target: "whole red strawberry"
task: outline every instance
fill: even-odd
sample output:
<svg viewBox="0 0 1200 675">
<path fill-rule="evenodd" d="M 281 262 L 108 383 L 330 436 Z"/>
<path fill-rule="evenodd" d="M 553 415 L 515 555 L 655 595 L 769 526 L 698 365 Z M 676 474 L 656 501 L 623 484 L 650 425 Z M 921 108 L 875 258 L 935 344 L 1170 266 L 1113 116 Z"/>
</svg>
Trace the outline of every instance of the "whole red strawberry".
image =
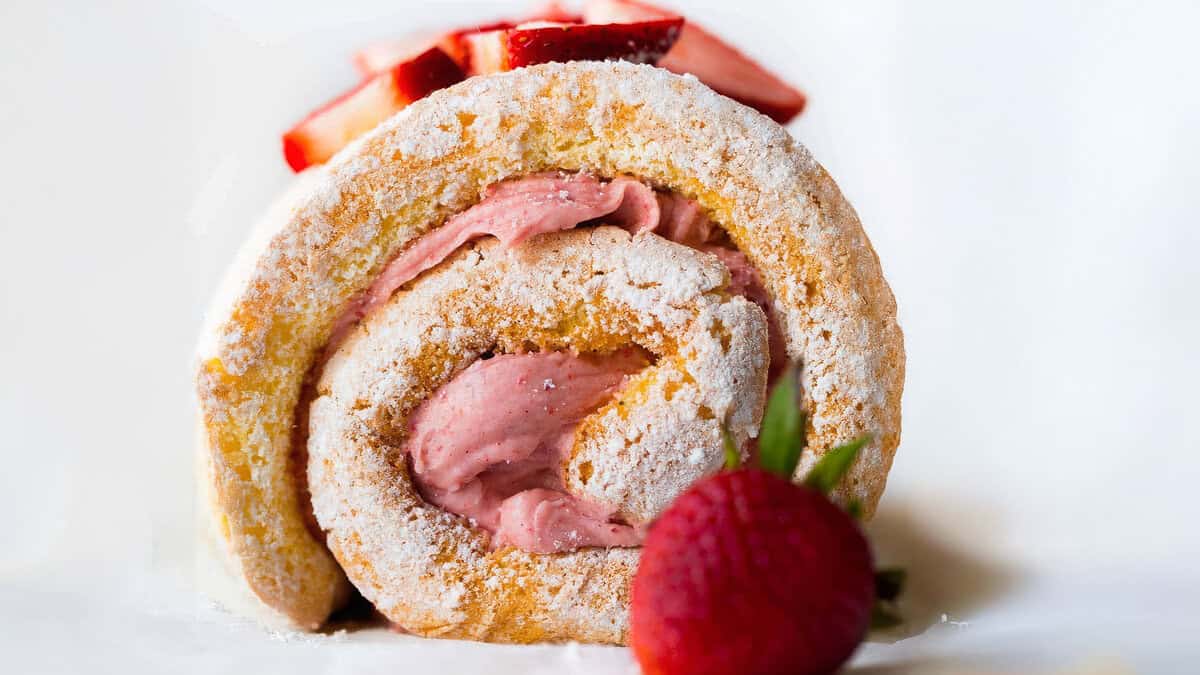
<svg viewBox="0 0 1200 675">
<path fill-rule="evenodd" d="M 648 534 L 632 589 L 630 644 L 646 675 L 765 674 L 830 673 L 849 658 L 868 630 L 875 590 L 872 557 L 867 543 L 854 520 L 817 490 L 801 487 L 761 470 L 739 470 L 719 474 L 695 484 L 661 515 Z"/>
</svg>

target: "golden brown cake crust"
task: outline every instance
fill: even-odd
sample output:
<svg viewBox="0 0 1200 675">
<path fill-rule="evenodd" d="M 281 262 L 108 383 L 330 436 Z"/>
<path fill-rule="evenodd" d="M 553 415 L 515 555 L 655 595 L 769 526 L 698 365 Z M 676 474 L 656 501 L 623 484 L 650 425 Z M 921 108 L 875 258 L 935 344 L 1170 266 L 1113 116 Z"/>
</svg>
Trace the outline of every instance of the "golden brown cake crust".
<svg viewBox="0 0 1200 675">
<path fill-rule="evenodd" d="M 487 186 L 503 179 L 551 169 L 584 170 L 603 176 L 634 175 L 698 201 L 761 272 L 783 326 L 790 356 L 803 361 L 810 450 L 798 470 L 801 475 L 828 447 L 866 431 L 877 434 L 837 493 L 860 500 L 869 514 L 878 502 L 899 437 L 904 358 L 894 301 L 860 222 L 831 179 L 802 146 L 768 118 L 716 94 L 692 78 L 625 63 L 547 64 L 467 81 L 414 104 L 344 150 L 318 173 L 255 261 L 240 277 L 202 345 L 197 383 L 214 491 L 214 517 L 250 589 L 265 603 L 303 629 L 318 627 L 345 591 L 345 579 L 331 554 L 304 528 L 303 503 L 289 466 L 290 429 L 302 379 L 327 339 L 334 320 L 350 298 L 365 288 L 399 250 L 452 215 L 478 201 Z"/>
</svg>

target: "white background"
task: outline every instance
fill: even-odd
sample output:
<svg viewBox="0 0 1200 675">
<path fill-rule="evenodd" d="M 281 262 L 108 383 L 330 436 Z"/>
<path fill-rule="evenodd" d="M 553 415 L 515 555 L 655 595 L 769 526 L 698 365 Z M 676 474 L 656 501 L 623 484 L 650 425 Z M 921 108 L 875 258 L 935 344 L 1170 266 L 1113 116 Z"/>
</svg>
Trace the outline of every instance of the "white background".
<svg viewBox="0 0 1200 675">
<path fill-rule="evenodd" d="M 912 640 L 867 646 L 858 659 L 863 673 L 1081 669 L 1088 672 L 1195 672 L 1200 581 L 1195 492 L 1200 476 L 1200 355 L 1200 162 L 1200 6 L 1195 3 L 681 2 L 689 16 L 721 33 L 806 90 L 811 106 L 792 127 L 855 203 L 897 295 L 909 355 L 903 444 L 874 530 L 882 559 L 910 566 Z M 189 589 L 193 512 L 190 359 L 205 300 L 250 223 L 288 180 L 277 135 L 312 107 L 354 83 L 347 56 L 365 40 L 510 14 L 513 3 L 368 1 L 46 2 L 0 2 L 0 470 L 0 652 L 12 671 L 418 672 L 490 671 L 629 672 L 628 654 L 616 649 L 506 648 L 423 641 L 385 634 L 275 639 L 206 606 Z"/>
</svg>

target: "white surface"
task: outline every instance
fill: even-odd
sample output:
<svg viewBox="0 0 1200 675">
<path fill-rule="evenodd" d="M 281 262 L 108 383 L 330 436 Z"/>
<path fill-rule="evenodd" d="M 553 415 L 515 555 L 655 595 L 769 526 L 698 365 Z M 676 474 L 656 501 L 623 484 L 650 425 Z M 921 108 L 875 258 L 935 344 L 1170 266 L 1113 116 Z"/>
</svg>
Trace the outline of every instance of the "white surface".
<svg viewBox="0 0 1200 675">
<path fill-rule="evenodd" d="M 904 441 L 875 530 L 884 560 L 908 564 L 914 576 L 910 614 L 925 634 L 893 645 L 871 644 L 858 658 L 863 672 L 963 672 L 967 664 L 1024 671 L 1079 665 L 1091 673 L 1126 664 L 1139 672 L 1195 672 L 1200 581 L 1193 486 L 1200 475 L 1197 435 L 1200 254 L 1200 88 L 1196 87 L 1198 4 L 1001 3 L 731 3 L 691 2 L 689 12 L 787 75 L 811 94 L 810 108 L 793 129 L 838 180 L 863 217 L 899 300 L 909 355 Z M 624 650 L 563 648 L 518 649 L 415 640 L 383 633 L 278 641 L 206 607 L 188 589 L 192 508 L 190 354 L 204 300 L 249 223 L 286 181 L 277 135 L 309 108 L 353 82 L 347 53 L 369 38 L 504 13 L 508 3 L 271 1 L 52 3 L 5 0 L 0 12 L 0 242 L 0 449 L 0 507 L 7 516 L 0 554 L 0 651 L 10 672 L 403 672 L 629 672 Z"/>
</svg>

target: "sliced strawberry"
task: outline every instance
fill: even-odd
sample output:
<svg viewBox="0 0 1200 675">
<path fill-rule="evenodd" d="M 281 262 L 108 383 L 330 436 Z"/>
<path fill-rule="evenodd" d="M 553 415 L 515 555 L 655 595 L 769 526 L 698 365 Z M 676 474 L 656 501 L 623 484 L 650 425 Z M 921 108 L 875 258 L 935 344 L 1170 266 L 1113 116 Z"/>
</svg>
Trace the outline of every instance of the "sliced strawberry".
<svg viewBox="0 0 1200 675">
<path fill-rule="evenodd" d="M 312 113 L 283 136 L 284 155 L 289 165 L 297 172 L 311 165 L 324 162 L 348 143 L 411 103 L 433 92 L 462 80 L 464 75 L 460 67 L 440 49 L 434 47 L 368 80 Z"/>
<path fill-rule="evenodd" d="M 674 48 L 658 65 L 677 73 L 691 73 L 718 92 L 756 109 L 782 124 L 786 124 L 803 111 L 806 104 L 805 95 L 715 36 L 696 26 L 688 25 Z"/>
<path fill-rule="evenodd" d="M 512 22 L 502 21 L 457 30 L 441 36 L 439 44 L 460 66 L 466 72 L 470 72 L 471 49 L 472 45 L 470 37 L 477 34 L 513 28 L 518 24 Z"/>
<path fill-rule="evenodd" d="M 465 69 L 467 65 L 468 51 L 466 36 L 477 33 L 514 28 L 523 23 L 532 22 L 578 23 L 583 20 L 578 14 L 570 12 L 558 2 L 550 1 L 523 19 L 498 21 L 462 28 L 445 33 L 424 33 L 393 40 L 386 40 L 370 44 L 354 54 L 352 59 L 356 69 L 365 77 L 377 74 L 434 46 L 438 46 Z"/>
<path fill-rule="evenodd" d="M 359 73 L 368 78 L 390 69 L 399 63 L 410 59 L 434 47 L 438 47 L 462 68 L 467 68 L 467 47 L 464 40 L 464 36 L 480 31 L 488 31 L 514 27 L 515 24 L 508 22 L 499 22 L 478 27 L 463 29 L 447 33 L 421 33 L 398 39 L 381 41 L 369 44 L 352 55 L 352 62 Z"/>
<path fill-rule="evenodd" d="M 394 40 L 385 40 L 372 43 L 354 53 L 351 59 L 355 68 L 365 79 L 390 69 L 401 62 L 409 60 L 421 54 L 432 47 L 439 46 L 439 41 L 445 36 L 432 33 L 421 33 Z M 453 54 L 448 54 L 453 58 Z"/>
<path fill-rule="evenodd" d="M 631 23 L 611 24 L 556 24 L 543 22 L 523 25 L 510 29 L 466 35 L 470 60 L 468 72 L 472 74 L 487 74 L 541 63 L 583 60 L 625 60 L 640 63 L 654 63 L 666 53 L 679 37 L 683 22 L 681 17 Z"/>
<path fill-rule="evenodd" d="M 563 23 L 582 23 L 583 19 L 579 13 L 569 10 L 556 0 L 549 0 L 544 3 L 526 19 L 521 22 L 536 21 L 543 21 Z"/>
<path fill-rule="evenodd" d="M 667 53 L 679 38 L 683 24 L 682 17 L 623 24 L 584 24 L 519 28 L 507 31 L 507 61 L 509 69 L 553 61 L 562 62 L 576 60 L 625 60 L 637 63 L 655 63 Z"/>
<path fill-rule="evenodd" d="M 471 75 L 499 72 L 506 70 L 505 47 L 506 30 L 502 29 L 466 34 L 462 36 L 463 50 L 467 56 L 466 72 Z"/>
<path fill-rule="evenodd" d="M 804 109 L 806 102 L 805 94 L 792 87 L 739 51 L 697 25 L 689 21 L 672 49 L 658 62 L 659 66 L 680 74 L 690 73 L 715 90 L 744 104 L 751 106 L 781 123 L 787 123 Z M 636 0 L 591 0 L 584 8 L 584 20 L 590 23 L 614 22 L 624 23 L 676 17 L 676 13 Z"/>
</svg>

